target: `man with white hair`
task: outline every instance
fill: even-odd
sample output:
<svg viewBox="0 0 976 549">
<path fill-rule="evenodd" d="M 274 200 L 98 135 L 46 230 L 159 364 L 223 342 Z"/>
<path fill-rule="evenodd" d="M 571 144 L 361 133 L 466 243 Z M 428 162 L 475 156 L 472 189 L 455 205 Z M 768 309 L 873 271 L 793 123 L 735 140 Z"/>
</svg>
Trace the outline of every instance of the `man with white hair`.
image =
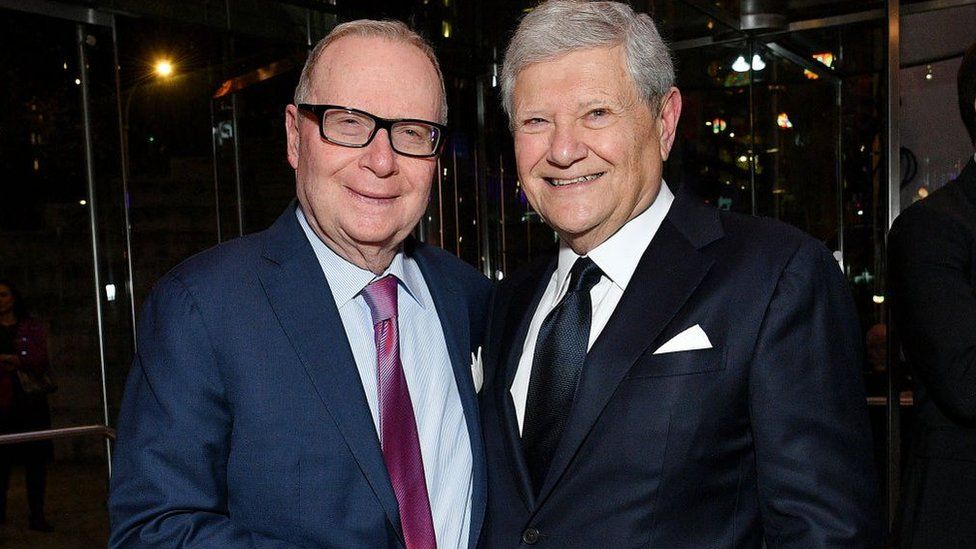
<svg viewBox="0 0 976 549">
<path fill-rule="evenodd" d="M 525 15 L 507 50 L 502 74 L 504 107 L 511 121 L 520 183 L 533 207 L 561 238 L 558 254 L 505 279 L 494 298 L 485 358 L 486 383 L 480 397 L 488 460 L 489 498 L 483 546 L 718 548 L 803 547 L 879 547 L 880 515 L 863 383 L 859 326 L 846 282 L 827 248 L 785 224 L 715 210 L 663 183 L 662 166 L 674 142 L 681 106 L 670 57 L 651 19 L 622 3 L 551 0 Z"/>
</svg>

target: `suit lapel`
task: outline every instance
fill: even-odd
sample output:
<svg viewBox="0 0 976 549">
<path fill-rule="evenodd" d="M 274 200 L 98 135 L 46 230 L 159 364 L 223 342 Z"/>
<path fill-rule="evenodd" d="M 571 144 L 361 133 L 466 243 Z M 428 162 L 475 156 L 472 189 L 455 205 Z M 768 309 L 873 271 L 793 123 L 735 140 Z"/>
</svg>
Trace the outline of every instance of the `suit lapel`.
<svg viewBox="0 0 976 549">
<path fill-rule="evenodd" d="M 328 411 L 402 542 L 397 503 L 382 456 L 378 438 L 352 352 L 327 281 L 310 245 L 295 216 L 294 208 L 290 206 L 268 232 L 264 252 L 265 261 L 259 273 L 262 284 L 283 330 L 297 353 L 317 394 Z"/>
<path fill-rule="evenodd" d="M 531 266 L 523 277 L 513 284 L 510 294 L 510 302 L 505 312 L 504 332 L 498 348 L 496 376 L 501 383 L 496 384 L 495 398 L 502 431 L 506 439 L 504 444 L 519 492 L 528 509 L 534 507 L 534 494 L 521 440 L 521 436 L 510 390 L 516 373 L 529 326 L 556 266 L 556 260 Z"/>
<path fill-rule="evenodd" d="M 588 353 L 571 412 L 539 496 L 537 507 L 548 496 L 630 368 L 655 340 L 693 293 L 709 270 L 713 262 L 696 249 L 721 235 L 716 212 L 685 203 L 689 199 L 679 198 L 673 204 L 671 210 L 642 256 L 634 275 L 605 328 Z"/>
<path fill-rule="evenodd" d="M 485 467 L 485 454 L 476 396 L 471 369 L 470 311 L 462 288 L 458 287 L 455 279 L 443 271 L 435 258 L 429 256 L 424 245 L 410 242 L 407 247 L 419 266 L 433 300 L 443 332 L 464 414 L 470 442 L 473 464 L 473 479 L 470 539 L 476 542 L 479 538 L 485 512 L 487 496 L 487 481 Z"/>
</svg>

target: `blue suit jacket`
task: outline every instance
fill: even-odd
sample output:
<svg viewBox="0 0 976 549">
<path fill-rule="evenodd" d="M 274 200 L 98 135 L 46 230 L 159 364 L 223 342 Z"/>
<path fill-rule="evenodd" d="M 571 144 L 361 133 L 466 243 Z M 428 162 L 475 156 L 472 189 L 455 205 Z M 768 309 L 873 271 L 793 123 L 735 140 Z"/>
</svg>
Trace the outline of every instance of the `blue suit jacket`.
<svg viewBox="0 0 976 549">
<path fill-rule="evenodd" d="M 541 264 L 508 278 L 497 290 L 485 352 L 485 386 L 481 393 L 490 496 L 482 546 L 492 549 L 528 545 L 547 547 L 759 548 L 764 547 L 879 547 L 880 515 L 861 371 L 860 333 L 846 282 L 831 254 L 818 242 L 781 223 L 720 212 L 680 193 L 647 249 L 610 320 L 588 353 L 572 408 L 540 494 L 533 494 L 510 392 L 527 328 L 556 263 Z M 663 343 L 697 323 L 708 335 L 713 348 L 653 355 Z"/>
<path fill-rule="evenodd" d="M 333 298 L 317 259 L 296 218 L 293 203 L 269 230 L 226 243 L 187 260 L 162 278 L 143 307 L 138 331 L 139 343 L 120 412 L 109 503 L 112 526 L 110 547 L 327 547 L 360 548 L 404 547 L 398 509 L 357 369 Z M 486 502 L 485 461 L 469 356 L 481 344 L 490 290 L 488 279 L 447 252 L 420 244 L 408 243 L 404 249 L 415 258 L 427 282 L 441 321 L 470 436 L 474 467 L 471 541 L 478 540 Z"/>
</svg>

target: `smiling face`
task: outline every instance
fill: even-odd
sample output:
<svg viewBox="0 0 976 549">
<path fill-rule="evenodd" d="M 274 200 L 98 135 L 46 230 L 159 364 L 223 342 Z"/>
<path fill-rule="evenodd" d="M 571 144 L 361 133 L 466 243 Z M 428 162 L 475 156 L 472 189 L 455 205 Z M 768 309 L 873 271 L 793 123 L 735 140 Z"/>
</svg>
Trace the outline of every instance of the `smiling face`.
<svg viewBox="0 0 976 549">
<path fill-rule="evenodd" d="M 412 158 L 399 155 L 392 150 L 387 130 L 380 130 L 367 147 L 349 148 L 327 142 L 320 137 L 318 119 L 289 105 L 286 110 L 289 162 L 296 171 L 297 197 L 304 213 L 314 231 L 333 251 L 358 266 L 380 274 L 388 265 L 399 245 L 417 223 L 425 210 L 436 165 L 436 158 Z M 382 38 L 350 35 L 339 39 L 327 47 L 312 73 L 308 103 L 352 107 L 388 119 L 409 118 L 440 121 L 441 85 L 435 69 L 423 52 L 411 45 Z"/>
<path fill-rule="evenodd" d="M 623 47 L 579 49 L 552 60 L 529 65 L 516 75 L 513 93 L 513 129 L 519 177 L 530 203 L 573 249 L 582 256 L 611 236 L 628 221 L 645 210 L 655 199 L 660 188 L 662 164 L 670 151 L 681 106 L 680 95 L 675 87 L 659 100 L 660 108 L 654 108 L 640 98 L 626 65 Z"/>
</svg>

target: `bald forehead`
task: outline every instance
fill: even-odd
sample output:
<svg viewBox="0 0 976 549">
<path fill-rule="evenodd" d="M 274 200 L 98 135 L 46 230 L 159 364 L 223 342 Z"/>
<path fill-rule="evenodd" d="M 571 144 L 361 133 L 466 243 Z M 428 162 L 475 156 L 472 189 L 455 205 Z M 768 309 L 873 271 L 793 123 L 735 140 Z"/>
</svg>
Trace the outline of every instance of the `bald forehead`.
<svg viewBox="0 0 976 549">
<path fill-rule="evenodd" d="M 387 118 L 414 118 L 437 119 L 439 115 L 442 90 L 439 76 L 431 61 L 421 49 L 409 43 L 381 37 L 350 35 L 336 40 L 325 49 L 312 70 L 309 97 L 311 101 L 359 108 Z"/>
</svg>

